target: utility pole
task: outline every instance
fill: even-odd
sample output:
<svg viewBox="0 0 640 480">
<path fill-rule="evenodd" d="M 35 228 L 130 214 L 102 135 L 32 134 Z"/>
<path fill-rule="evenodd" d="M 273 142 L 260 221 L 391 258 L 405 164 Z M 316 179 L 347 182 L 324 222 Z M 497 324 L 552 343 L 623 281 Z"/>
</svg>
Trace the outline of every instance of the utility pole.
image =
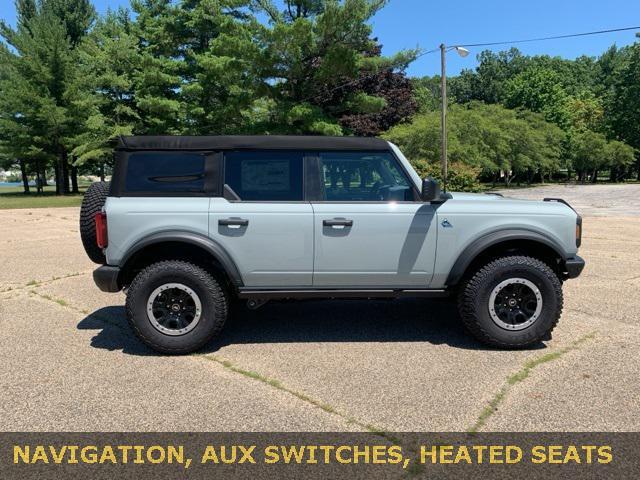
<svg viewBox="0 0 640 480">
<path fill-rule="evenodd" d="M 441 137 L 441 174 L 443 181 L 443 190 L 446 191 L 448 169 L 447 146 L 447 95 L 446 72 L 446 47 L 444 43 L 440 45 L 441 55 Z"/>
</svg>

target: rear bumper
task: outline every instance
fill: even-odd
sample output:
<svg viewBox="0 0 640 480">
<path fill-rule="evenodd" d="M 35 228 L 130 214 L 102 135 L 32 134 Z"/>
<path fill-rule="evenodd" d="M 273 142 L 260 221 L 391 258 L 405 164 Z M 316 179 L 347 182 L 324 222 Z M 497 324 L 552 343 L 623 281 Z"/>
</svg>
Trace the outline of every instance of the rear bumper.
<svg viewBox="0 0 640 480">
<path fill-rule="evenodd" d="M 584 259 L 578 256 L 574 256 L 576 257 L 568 258 L 565 262 L 566 278 L 572 279 L 573 278 L 577 278 L 581 273 L 584 268 L 585 264 Z"/>
<path fill-rule="evenodd" d="M 93 275 L 94 281 L 100 290 L 106 292 L 117 292 L 121 290 L 120 286 L 118 284 L 118 278 L 121 268 L 107 265 L 104 265 L 94 270 Z"/>
</svg>

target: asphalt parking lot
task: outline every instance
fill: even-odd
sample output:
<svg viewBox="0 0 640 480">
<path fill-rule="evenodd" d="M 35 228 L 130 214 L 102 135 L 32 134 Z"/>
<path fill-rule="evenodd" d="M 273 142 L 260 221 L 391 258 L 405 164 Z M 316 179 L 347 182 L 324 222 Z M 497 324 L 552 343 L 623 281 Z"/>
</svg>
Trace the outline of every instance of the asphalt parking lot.
<svg viewBox="0 0 640 480">
<path fill-rule="evenodd" d="M 388 431 L 636 431 L 640 429 L 640 386 L 637 376 L 640 358 L 640 185 L 617 186 L 547 187 L 509 192 L 514 196 L 537 198 L 552 196 L 565 197 L 584 214 L 584 239 L 581 253 L 588 265 L 580 279 L 565 284 L 565 311 L 551 342 L 526 351 L 500 351 L 483 348 L 463 331 L 453 306 L 444 300 L 290 302 L 267 304 L 256 312 L 239 311 L 218 341 L 200 354 L 182 357 L 162 357 L 145 348 L 130 333 L 123 313 L 124 294 L 104 294 L 95 287 L 90 274 L 94 266 L 86 257 L 78 237 L 78 208 L 0 210 L 0 324 L 2 344 L 0 351 L 0 431 L 334 431 L 378 429 Z"/>
</svg>

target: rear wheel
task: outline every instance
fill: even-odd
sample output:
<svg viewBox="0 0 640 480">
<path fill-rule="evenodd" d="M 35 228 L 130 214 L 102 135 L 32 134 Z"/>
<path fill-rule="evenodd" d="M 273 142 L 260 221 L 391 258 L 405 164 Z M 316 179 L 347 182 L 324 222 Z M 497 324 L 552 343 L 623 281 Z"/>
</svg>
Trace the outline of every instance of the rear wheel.
<svg viewBox="0 0 640 480">
<path fill-rule="evenodd" d="M 147 345 L 158 352 L 170 354 L 186 354 L 200 349 L 221 332 L 227 317 L 227 298 L 219 283 L 204 269 L 185 261 L 162 261 L 147 267 L 136 276 L 128 289 L 126 304 L 127 319 L 137 336 Z"/>
<path fill-rule="evenodd" d="M 548 265 L 537 259 L 524 256 L 511 256 L 497 259 L 480 268 L 461 288 L 458 300 L 459 311 L 465 326 L 474 336 L 484 343 L 503 348 L 515 348 L 528 346 L 549 338 L 561 315 L 563 302 L 561 282 Z"/>
<path fill-rule="evenodd" d="M 82 242 L 85 250 L 90 259 L 95 263 L 102 264 L 106 263 L 106 259 L 102 249 L 97 244 L 96 240 L 95 219 L 95 215 L 101 211 L 104 205 L 109 192 L 110 182 L 95 182 L 89 186 L 84 195 L 80 212 L 80 233 Z"/>
</svg>

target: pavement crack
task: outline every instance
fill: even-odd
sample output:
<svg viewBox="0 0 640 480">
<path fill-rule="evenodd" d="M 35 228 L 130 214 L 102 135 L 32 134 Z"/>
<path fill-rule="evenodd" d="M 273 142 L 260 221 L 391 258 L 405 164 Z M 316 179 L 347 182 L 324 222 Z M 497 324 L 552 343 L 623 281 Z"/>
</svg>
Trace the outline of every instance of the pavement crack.
<svg viewBox="0 0 640 480">
<path fill-rule="evenodd" d="M 85 309 L 81 309 L 72 305 L 66 300 L 61 298 L 53 297 L 47 294 L 40 293 L 35 290 L 30 290 L 29 293 L 51 302 L 55 303 L 63 307 L 85 315 L 89 315 L 89 311 Z"/>
<path fill-rule="evenodd" d="M 640 326 L 618 319 L 609 317 L 609 318 L 597 315 L 591 312 L 585 311 L 575 307 L 569 307 L 564 309 L 566 311 L 579 314 L 584 315 L 600 322 L 606 322 L 613 323 L 624 328 L 633 329 L 640 328 Z"/>
<path fill-rule="evenodd" d="M 541 365 L 557 359 L 569 352 L 580 348 L 582 344 L 596 336 L 596 332 L 591 332 L 574 341 L 567 346 L 526 361 L 518 371 L 508 376 L 505 382 L 481 412 L 473 425 L 466 430 L 470 433 L 477 433 L 486 423 L 490 417 L 496 413 L 500 404 L 502 404 L 512 387 L 528 378 L 532 370 Z"/>
<path fill-rule="evenodd" d="M 205 354 L 196 354 L 192 355 L 218 364 L 231 371 L 267 385 L 280 391 L 293 396 L 305 402 L 330 414 L 338 416 L 347 422 L 347 424 L 353 424 L 367 431 L 391 440 L 396 440 L 383 429 L 373 425 L 356 419 L 350 416 L 330 405 L 301 392 L 288 387 L 279 380 L 265 376 L 257 372 L 240 367 L 229 361 L 215 355 Z"/>
<path fill-rule="evenodd" d="M 30 287 L 37 287 L 55 282 L 56 281 L 73 277 L 84 275 L 89 273 L 92 271 L 86 271 L 82 272 L 76 272 L 67 274 L 60 276 L 55 276 L 48 279 L 39 281 L 37 280 L 31 280 L 25 284 L 14 287 L 9 287 L 3 290 L 0 290 L 0 293 L 3 293 L 13 291 L 23 290 Z"/>
<path fill-rule="evenodd" d="M 104 316 L 95 313 L 91 313 L 87 310 L 78 308 L 72 305 L 67 301 L 61 298 L 56 298 L 51 296 L 47 294 L 41 294 L 34 290 L 31 290 L 30 293 L 44 299 L 57 304 L 63 307 L 84 315 L 90 315 L 94 318 L 105 323 L 116 327 L 122 331 L 127 331 L 127 329 L 117 322 L 111 320 Z"/>
</svg>

